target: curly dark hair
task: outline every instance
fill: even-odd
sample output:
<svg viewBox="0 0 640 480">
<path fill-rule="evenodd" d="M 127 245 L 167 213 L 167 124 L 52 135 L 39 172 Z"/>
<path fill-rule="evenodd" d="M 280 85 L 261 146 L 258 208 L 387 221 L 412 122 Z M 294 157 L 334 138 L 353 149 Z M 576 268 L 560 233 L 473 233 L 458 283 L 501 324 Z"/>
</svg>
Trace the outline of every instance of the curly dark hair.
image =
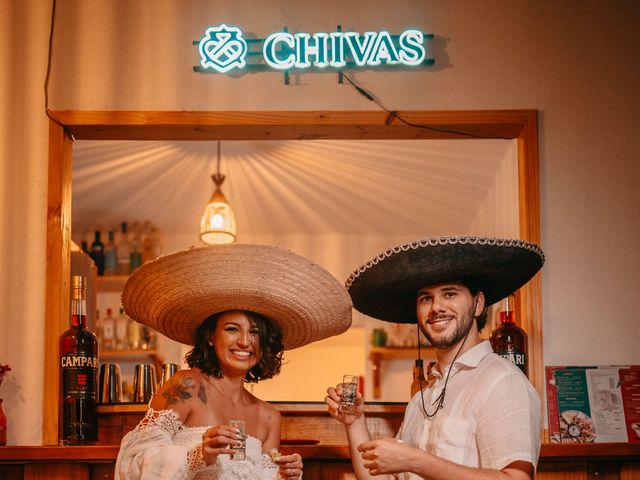
<svg viewBox="0 0 640 480">
<path fill-rule="evenodd" d="M 245 378 L 245 382 L 256 382 L 260 380 L 272 378 L 280 372 L 284 348 L 281 333 L 277 326 L 267 318 L 257 313 L 243 310 L 250 322 L 258 326 L 261 357 L 257 363 L 248 371 Z M 197 329 L 194 336 L 194 348 L 186 354 L 185 359 L 190 368 L 197 367 L 206 374 L 221 378 L 222 374 L 216 353 L 209 341 L 215 330 L 219 318 L 228 311 L 212 314 Z"/>
</svg>

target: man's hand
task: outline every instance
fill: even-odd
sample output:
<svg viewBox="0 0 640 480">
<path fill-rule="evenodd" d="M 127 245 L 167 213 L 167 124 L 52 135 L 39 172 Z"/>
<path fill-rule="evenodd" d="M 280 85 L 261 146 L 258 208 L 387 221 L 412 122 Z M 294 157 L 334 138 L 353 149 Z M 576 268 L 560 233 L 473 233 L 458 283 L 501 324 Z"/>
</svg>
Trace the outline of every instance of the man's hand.
<svg viewBox="0 0 640 480">
<path fill-rule="evenodd" d="M 391 474 L 398 473 L 406 471 L 406 460 L 412 452 L 414 448 L 398 440 L 391 438 L 384 438 L 386 439 L 375 440 L 363 443 L 358 446 L 358 450 L 361 454 L 363 465 L 368 471 L 370 475 Z"/>
<path fill-rule="evenodd" d="M 325 402 L 328 406 L 329 413 L 335 418 L 347 426 L 351 425 L 354 421 L 363 416 L 364 410 L 364 400 L 361 394 L 357 391 L 355 406 L 355 411 L 352 413 L 345 413 L 340 410 L 340 404 L 342 392 L 342 387 L 340 383 L 335 388 L 330 386 L 327 390 L 328 395 L 325 398 Z"/>
</svg>

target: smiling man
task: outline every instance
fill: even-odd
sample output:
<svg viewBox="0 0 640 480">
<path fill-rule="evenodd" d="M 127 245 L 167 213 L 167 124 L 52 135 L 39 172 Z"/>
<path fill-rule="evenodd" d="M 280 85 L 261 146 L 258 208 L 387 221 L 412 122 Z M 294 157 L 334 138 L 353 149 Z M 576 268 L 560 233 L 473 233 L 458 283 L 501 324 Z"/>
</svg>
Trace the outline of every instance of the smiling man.
<svg viewBox="0 0 640 480">
<path fill-rule="evenodd" d="M 509 295 L 530 280 L 544 263 L 544 255 L 537 246 L 523 241 L 470 237 L 443 237 L 415 242 L 397 247 L 379 255 L 351 274 L 347 286 L 355 308 L 372 317 L 396 323 L 416 323 L 435 349 L 437 360 L 427 383 L 409 402 L 402 425 L 395 439 L 372 440 L 365 423 L 363 398 L 359 396 L 355 413 L 347 414 L 339 411 L 340 387 L 329 389 L 325 400 L 331 414 L 345 425 L 350 447 L 353 467 L 359 480 L 372 478 L 427 479 L 504 479 L 525 480 L 533 478 L 540 450 L 540 401 L 535 390 L 521 371 L 511 363 L 492 352 L 489 342 L 481 340 L 479 333 L 486 320 L 486 307 Z"/>
</svg>

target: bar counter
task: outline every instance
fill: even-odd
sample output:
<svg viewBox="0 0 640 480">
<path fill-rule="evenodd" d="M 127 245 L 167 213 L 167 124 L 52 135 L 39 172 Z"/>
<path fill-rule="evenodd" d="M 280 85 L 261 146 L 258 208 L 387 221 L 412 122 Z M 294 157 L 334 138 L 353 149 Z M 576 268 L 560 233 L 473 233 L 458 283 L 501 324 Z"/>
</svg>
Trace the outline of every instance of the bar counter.
<svg viewBox="0 0 640 480">
<path fill-rule="evenodd" d="M 18 446 L 0 447 L 0 480 L 45 479 L 112 480 L 121 436 L 135 426 L 146 410 L 146 405 L 132 405 L 100 406 L 100 444 L 93 446 Z M 282 415 L 282 445 L 280 449 L 283 453 L 300 452 L 305 465 L 305 480 L 355 480 L 350 461 L 349 453 L 343 427 L 328 414 L 323 403 L 273 403 Z M 590 480 L 603 479 L 640 480 L 640 444 L 614 443 L 573 445 L 543 444 L 536 478 L 544 480 Z M 366 411 L 368 426 L 374 438 L 393 436 L 401 422 L 405 404 L 367 404 Z"/>
<path fill-rule="evenodd" d="M 0 447 L 0 476 L 3 480 L 42 479 L 60 480 L 65 479 L 112 479 L 115 461 L 119 449 L 119 445 L 98 445 L 94 446 L 23 446 Z M 634 480 L 640 479 L 640 444 L 587 444 L 585 445 L 543 445 L 536 479 L 611 479 Z M 349 460 L 349 451 L 347 445 L 291 445 L 280 447 L 283 453 L 299 452 L 302 456 L 305 464 L 305 479 L 354 479 Z"/>
</svg>

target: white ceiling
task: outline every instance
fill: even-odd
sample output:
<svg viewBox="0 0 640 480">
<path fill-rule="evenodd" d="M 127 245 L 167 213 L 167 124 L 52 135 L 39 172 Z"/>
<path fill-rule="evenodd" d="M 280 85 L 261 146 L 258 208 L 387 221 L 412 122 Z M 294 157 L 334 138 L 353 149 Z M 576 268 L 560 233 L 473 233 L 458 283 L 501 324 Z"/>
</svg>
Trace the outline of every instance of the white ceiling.
<svg viewBox="0 0 640 480">
<path fill-rule="evenodd" d="M 221 189 L 235 210 L 239 239 L 272 233 L 298 235 L 437 235 L 445 233 L 467 233 L 470 225 L 477 221 L 479 207 L 503 184 L 506 170 L 510 182 L 515 182 L 516 146 L 512 140 L 310 140 L 306 141 L 230 141 L 222 143 L 221 171 L 227 177 Z M 72 214 L 74 239 L 98 226 L 104 230 L 116 228 L 121 221 L 150 220 L 166 235 L 187 235 L 196 245 L 199 220 L 203 207 L 215 187 L 209 175 L 216 169 L 216 142 L 192 141 L 79 141 L 74 144 Z"/>
</svg>

